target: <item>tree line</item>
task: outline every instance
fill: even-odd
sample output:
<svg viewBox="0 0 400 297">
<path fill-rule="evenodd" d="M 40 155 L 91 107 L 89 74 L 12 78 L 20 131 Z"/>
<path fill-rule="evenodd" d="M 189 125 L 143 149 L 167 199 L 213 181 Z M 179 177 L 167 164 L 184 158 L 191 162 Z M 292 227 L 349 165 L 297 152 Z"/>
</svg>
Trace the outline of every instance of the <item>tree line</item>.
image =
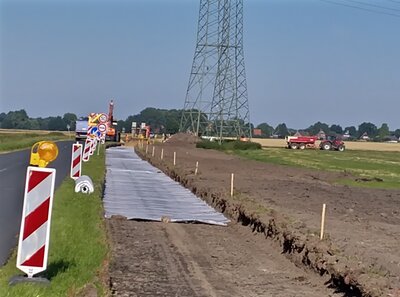
<svg viewBox="0 0 400 297">
<path fill-rule="evenodd" d="M 75 130 L 75 121 L 77 120 L 77 116 L 72 113 L 65 113 L 62 117 L 60 116 L 41 118 L 43 117 L 34 118 L 30 118 L 24 109 L 16 111 L 11 111 L 6 114 L 5 112 L 0 113 L 0 128 L 9 129 L 16 129 L 39 130 L 63 131 L 67 131 L 69 126 L 69 130 Z"/>
<path fill-rule="evenodd" d="M 369 139 L 377 141 L 383 141 L 390 140 L 393 138 L 399 139 L 400 135 L 400 129 L 393 130 L 391 131 L 387 123 L 383 123 L 379 128 L 374 124 L 369 122 L 364 122 L 357 127 L 353 126 L 350 126 L 342 128 L 340 125 L 334 124 L 330 126 L 326 123 L 318 122 L 305 129 L 296 130 L 288 128 L 285 123 L 281 123 L 274 128 L 266 123 L 259 124 L 256 128 L 260 129 L 261 133 L 260 137 L 270 137 L 283 138 L 289 135 L 293 135 L 297 132 L 303 135 L 317 135 L 321 131 L 329 135 L 343 136 L 344 134 L 348 135 L 345 137 L 350 140 L 354 139 L 358 139 L 364 135 L 367 135 Z"/>
<path fill-rule="evenodd" d="M 330 125 L 320 122 L 314 124 L 305 129 L 296 130 L 287 127 L 285 123 L 281 123 L 274 127 L 264 122 L 256 126 L 251 124 L 252 128 L 260 129 L 261 134 L 253 137 L 273 137 L 280 138 L 300 132 L 303 135 L 315 135 L 322 131 L 327 134 L 334 135 L 342 135 L 346 133 L 350 139 L 357 139 L 366 133 L 370 139 L 378 141 L 388 140 L 392 137 L 400 138 L 400 129 L 390 130 L 388 125 L 384 123 L 378 128 L 375 124 L 368 122 L 361 123 L 358 127 L 350 126 L 342 128 L 339 124 Z M 75 121 L 79 118 L 73 113 L 66 113 L 62 116 L 57 116 L 30 118 L 24 109 L 16 111 L 11 111 L 7 113 L 0 113 L 0 127 L 7 129 L 49 130 L 54 131 L 60 131 L 75 130 Z M 171 134 L 178 132 L 181 118 L 183 110 L 171 109 L 170 110 L 147 107 L 138 114 L 129 116 L 124 120 L 117 121 L 117 130 L 131 133 L 132 122 L 136 122 L 138 126 L 142 123 L 150 125 L 152 132 Z"/>
</svg>

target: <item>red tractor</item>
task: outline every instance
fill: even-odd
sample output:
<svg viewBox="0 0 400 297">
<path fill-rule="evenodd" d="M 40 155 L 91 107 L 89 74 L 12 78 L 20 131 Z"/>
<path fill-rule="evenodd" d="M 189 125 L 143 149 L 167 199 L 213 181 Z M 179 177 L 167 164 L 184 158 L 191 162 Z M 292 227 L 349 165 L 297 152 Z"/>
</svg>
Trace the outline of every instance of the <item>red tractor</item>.
<svg viewBox="0 0 400 297">
<path fill-rule="evenodd" d="M 319 147 L 320 147 L 321 150 L 336 150 L 342 152 L 345 150 L 345 146 L 343 141 L 335 136 L 331 135 L 333 136 L 327 136 L 326 140 L 322 140 Z"/>
</svg>

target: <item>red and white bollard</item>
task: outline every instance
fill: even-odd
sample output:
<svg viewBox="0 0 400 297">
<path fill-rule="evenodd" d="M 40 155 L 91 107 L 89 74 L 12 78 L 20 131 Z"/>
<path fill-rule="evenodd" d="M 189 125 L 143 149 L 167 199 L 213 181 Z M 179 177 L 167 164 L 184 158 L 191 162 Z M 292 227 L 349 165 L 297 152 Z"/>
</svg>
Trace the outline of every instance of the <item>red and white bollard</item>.
<svg viewBox="0 0 400 297">
<path fill-rule="evenodd" d="M 75 180 L 81 176 L 82 158 L 82 144 L 78 143 L 73 144 L 72 147 L 71 164 L 70 177 Z"/>
<path fill-rule="evenodd" d="M 90 151 L 90 155 L 93 155 L 95 150 L 96 150 L 97 144 L 97 138 L 91 138 L 91 144 Z"/>
<path fill-rule="evenodd" d="M 89 137 L 88 136 L 85 142 L 84 150 L 82 160 L 85 162 L 89 161 L 90 157 L 90 152 L 92 144 L 91 138 Z"/>
<path fill-rule="evenodd" d="M 41 168 L 29 166 L 27 169 L 27 174 L 25 187 L 23 211 L 21 225 L 18 248 L 17 261 L 17 267 L 28 275 L 28 278 L 32 278 L 33 275 L 46 270 L 49 244 L 50 227 L 56 170 L 52 168 Z"/>
</svg>

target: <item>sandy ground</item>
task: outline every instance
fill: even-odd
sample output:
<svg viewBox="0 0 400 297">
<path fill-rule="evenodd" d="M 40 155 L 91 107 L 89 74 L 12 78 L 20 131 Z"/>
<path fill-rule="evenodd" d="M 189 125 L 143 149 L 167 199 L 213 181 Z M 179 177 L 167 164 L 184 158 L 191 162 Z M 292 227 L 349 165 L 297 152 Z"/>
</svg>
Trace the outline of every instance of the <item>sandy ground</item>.
<svg viewBox="0 0 400 297">
<path fill-rule="evenodd" d="M 166 289 L 159 296 L 330 296 L 334 291 L 324 291 L 329 284 L 347 293 L 338 296 L 400 296 L 400 250 L 398 246 L 400 235 L 400 213 L 399 208 L 400 190 L 375 190 L 333 185 L 331 181 L 338 178 L 338 174 L 261 163 L 214 151 L 195 148 L 195 140 L 189 137 L 178 135 L 161 144 L 155 144 L 155 155 L 151 156 L 152 146 L 137 151 L 144 157 L 236 222 L 251 227 L 247 233 L 235 223 L 225 229 L 200 225 L 179 225 L 121 221 L 117 222 L 110 221 L 114 246 L 113 251 L 114 261 L 110 272 L 115 283 L 112 287 L 118 296 L 154 296 L 153 287 L 158 285 L 156 280 L 141 287 L 140 282 L 124 289 L 124 275 L 118 281 L 118 272 L 127 269 L 142 271 L 143 263 L 150 265 L 140 280 L 147 279 L 147 273 L 157 273 L 153 269 L 158 265 L 167 269 L 179 269 L 172 274 L 187 281 L 187 290 L 200 294 L 185 293 L 175 295 Z M 170 233 L 186 234 L 185 247 L 171 249 L 178 253 L 169 259 L 164 248 L 179 245 Z M 326 237 L 322 242 L 318 239 L 322 203 L 327 203 Z M 220 243 L 221 253 L 217 253 L 218 259 L 224 259 L 223 264 L 211 260 L 205 263 L 192 255 L 199 253 L 209 259 L 218 249 L 214 242 Z M 271 268 L 267 277 L 261 277 L 256 264 L 261 261 L 273 261 L 265 265 Z M 140 254 L 131 255 L 129 262 L 119 263 L 126 250 L 133 250 Z M 211 276 L 198 287 L 191 282 L 198 284 L 198 276 L 192 270 L 197 271 L 200 267 L 201 275 Z M 234 197 L 230 197 L 230 178 L 233 171 L 235 175 Z M 310 271 L 318 272 L 322 277 L 316 276 L 294 267 L 292 263 Z M 222 293 L 230 287 L 235 288 L 236 295 Z M 159 272 L 166 275 L 163 282 L 170 284 L 174 278 L 168 279 L 168 272 Z M 194 175 L 196 161 L 200 162 L 198 174 Z M 173 152 L 177 153 L 176 166 L 173 166 Z M 274 279 L 281 272 L 280 267 L 285 271 L 281 277 Z M 161 147 L 164 151 L 164 159 L 160 160 Z M 222 283 L 227 284 L 225 289 L 217 287 Z M 219 239 L 226 235 L 226 244 Z M 261 236 L 249 235 L 251 231 Z M 139 238 L 133 247 L 135 236 Z M 229 269 L 230 265 L 237 268 Z M 258 277 L 264 279 L 264 284 Z"/>
</svg>

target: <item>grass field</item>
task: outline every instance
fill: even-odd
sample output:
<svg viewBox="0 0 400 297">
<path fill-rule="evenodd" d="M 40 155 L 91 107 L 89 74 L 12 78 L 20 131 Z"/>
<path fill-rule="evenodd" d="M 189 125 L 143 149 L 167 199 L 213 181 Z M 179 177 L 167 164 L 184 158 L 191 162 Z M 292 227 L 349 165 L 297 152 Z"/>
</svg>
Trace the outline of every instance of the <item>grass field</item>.
<svg viewBox="0 0 400 297">
<path fill-rule="evenodd" d="M 0 132 L 0 152 L 5 152 L 20 149 L 29 148 L 35 143 L 39 141 L 48 140 L 55 141 L 60 140 L 73 139 L 61 132 L 45 132 L 47 133 L 41 132 L 3 132 L 4 130 Z"/>
<path fill-rule="evenodd" d="M 373 142 L 351 141 L 345 141 L 346 149 L 351 150 L 360 150 L 387 151 L 400 152 L 400 143 L 385 143 Z M 253 138 L 252 141 L 260 144 L 264 147 L 280 147 L 282 148 L 287 146 L 285 139 L 269 139 Z"/>
<path fill-rule="evenodd" d="M 265 162 L 284 165 L 304 167 L 319 170 L 326 170 L 340 172 L 347 172 L 366 181 L 357 181 L 353 178 L 339 180 L 336 182 L 352 185 L 382 188 L 400 188 L 400 154 L 397 152 L 371 151 L 367 150 L 363 151 L 349 150 L 344 152 L 330 151 L 323 151 L 310 149 L 306 150 L 294 150 L 282 148 L 271 148 L 261 150 L 251 151 L 236 151 L 236 153 L 247 158 Z"/>
<path fill-rule="evenodd" d="M 91 157 L 90 162 L 84 163 L 83 174 L 90 176 L 95 184 L 95 192 L 89 195 L 74 192 L 75 181 L 67 177 L 55 194 L 53 208 L 48 264 L 48 269 L 41 275 L 51 280 L 50 286 L 44 286 L 36 284 L 19 284 L 12 287 L 7 286 L 9 279 L 13 276 L 23 274 L 16 267 L 16 255 L 14 254 L 5 266 L 0 269 L 0 296 L 30 297 L 35 296 L 87 296 L 82 290 L 85 285 L 97 291 L 98 296 L 104 295 L 107 290 L 102 279 L 106 272 L 106 265 L 109 253 L 103 216 L 103 210 L 101 201 L 105 170 L 104 148 L 99 156 L 95 154 Z"/>
</svg>

